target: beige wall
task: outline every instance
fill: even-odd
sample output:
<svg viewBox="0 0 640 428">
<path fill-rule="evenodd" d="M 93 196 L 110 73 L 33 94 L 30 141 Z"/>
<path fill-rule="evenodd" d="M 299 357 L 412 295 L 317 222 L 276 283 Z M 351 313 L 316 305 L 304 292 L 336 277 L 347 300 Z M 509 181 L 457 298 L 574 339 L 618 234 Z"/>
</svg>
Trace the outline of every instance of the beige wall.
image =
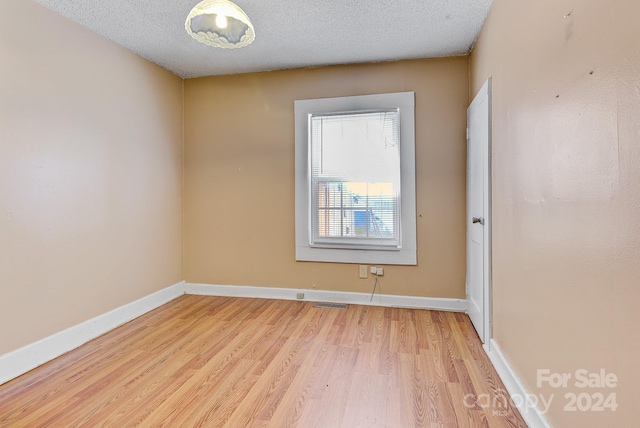
<svg viewBox="0 0 640 428">
<path fill-rule="evenodd" d="M 484 28 L 471 56 L 471 93 L 475 93 L 487 77 L 493 76 L 493 274 L 495 339 L 531 392 L 555 397 L 548 418 L 557 427 L 629 427 L 638 425 L 640 335 L 638 331 L 640 320 L 640 100 L 640 3 L 636 0 L 603 1 L 495 0 Z M 574 376 L 566 388 L 537 387 L 537 368 L 573 374 L 580 368 L 595 372 L 602 368 L 619 376 L 619 387 L 612 389 L 576 389 Z M 616 392 L 619 408 L 614 412 L 567 412 L 562 409 L 567 402 L 564 393 Z"/>
<path fill-rule="evenodd" d="M 182 280 L 181 253 L 182 119 L 182 80 L 92 32 L 30 1 L 20 0 L 2 0 L 0 6 L 0 354 L 13 350 Z"/>
<path fill-rule="evenodd" d="M 371 292 L 374 279 L 359 280 L 357 264 L 295 262 L 294 220 L 294 100 L 301 99 L 407 91 L 415 91 L 416 107 L 417 224 L 418 234 L 418 266 L 389 266 L 381 282 L 381 292 L 386 294 L 462 298 L 465 294 L 465 169 L 466 155 L 465 128 L 468 99 L 468 57 L 348 66 L 342 66 L 193 79 L 185 81 L 185 279 L 189 282 L 364 292 Z"/>
</svg>

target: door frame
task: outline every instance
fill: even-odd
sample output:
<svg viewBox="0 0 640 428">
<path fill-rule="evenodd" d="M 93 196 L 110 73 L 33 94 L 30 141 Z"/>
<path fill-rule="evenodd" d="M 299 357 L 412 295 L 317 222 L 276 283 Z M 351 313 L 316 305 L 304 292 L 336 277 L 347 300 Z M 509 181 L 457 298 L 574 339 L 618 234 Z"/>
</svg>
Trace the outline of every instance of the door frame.
<svg viewBox="0 0 640 428">
<path fill-rule="evenodd" d="M 483 238 L 484 242 L 483 255 L 483 313 L 484 345 L 485 349 L 489 350 L 492 337 L 492 273 L 491 269 L 492 263 L 491 243 L 492 229 L 491 197 L 492 131 L 492 80 L 490 76 L 475 96 L 469 107 L 473 105 L 475 100 L 481 95 L 486 96 L 488 113 L 488 134 L 487 151 L 483 157 L 484 161 L 483 169 L 484 201 L 484 217 Z M 469 227 L 468 223 L 470 214 L 467 204 L 465 219 L 467 227 L 466 247 L 467 261 L 466 269 L 467 271 L 465 293 L 469 302 Z M 469 127 L 469 113 L 467 113 L 467 159 L 469 159 L 469 153 L 468 144 L 470 132 Z M 467 192 L 469 188 L 469 178 L 467 174 Z M 467 172 L 469 168 L 467 164 Z"/>
</svg>

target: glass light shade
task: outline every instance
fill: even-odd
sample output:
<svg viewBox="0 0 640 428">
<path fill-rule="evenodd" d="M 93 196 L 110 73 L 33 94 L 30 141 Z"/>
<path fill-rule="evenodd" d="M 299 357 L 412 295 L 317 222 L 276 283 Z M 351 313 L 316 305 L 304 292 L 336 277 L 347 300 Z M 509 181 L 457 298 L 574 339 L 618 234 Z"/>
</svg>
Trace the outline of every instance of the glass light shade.
<svg viewBox="0 0 640 428">
<path fill-rule="evenodd" d="M 185 24 L 186 31 L 195 39 L 203 44 L 226 49 L 240 48 L 249 45 L 255 38 L 255 33 L 253 25 L 244 11 L 235 4 L 227 0 L 204 0 L 195 6 L 188 15 Z"/>
</svg>

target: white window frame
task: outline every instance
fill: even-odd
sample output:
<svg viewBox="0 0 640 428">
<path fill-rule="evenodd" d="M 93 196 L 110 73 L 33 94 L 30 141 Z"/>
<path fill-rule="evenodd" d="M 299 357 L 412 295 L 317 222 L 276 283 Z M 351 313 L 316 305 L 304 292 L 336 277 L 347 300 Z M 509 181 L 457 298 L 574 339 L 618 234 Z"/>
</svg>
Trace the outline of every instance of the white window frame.
<svg viewBox="0 0 640 428">
<path fill-rule="evenodd" d="M 397 93 L 303 100 L 296 100 L 294 104 L 295 116 L 295 221 L 296 261 L 334 262 L 343 263 L 417 265 L 415 169 L 415 109 L 414 92 Z M 340 112 L 353 112 L 397 108 L 400 112 L 400 165 L 401 177 L 400 214 L 400 246 L 388 247 L 354 248 L 337 245 L 331 247 L 311 245 L 312 221 L 310 210 L 311 200 L 309 149 L 309 114 L 328 114 Z"/>
</svg>

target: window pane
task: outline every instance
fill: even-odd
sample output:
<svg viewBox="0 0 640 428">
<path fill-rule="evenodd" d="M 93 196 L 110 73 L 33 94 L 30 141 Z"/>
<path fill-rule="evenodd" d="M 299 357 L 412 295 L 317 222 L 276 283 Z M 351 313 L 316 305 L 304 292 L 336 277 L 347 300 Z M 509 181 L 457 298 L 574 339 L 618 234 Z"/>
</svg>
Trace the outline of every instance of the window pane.
<svg viewBox="0 0 640 428">
<path fill-rule="evenodd" d="M 335 207 L 341 207 L 341 182 L 319 182 L 318 185 L 317 194 L 318 208 Z"/>
<path fill-rule="evenodd" d="M 342 224 L 341 219 L 342 211 L 338 209 L 320 209 L 318 212 L 318 216 L 319 220 L 318 225 L 318 232 L 317 236 L 324 237 L 338 237 L 342 236 Z"/>
</svg>

